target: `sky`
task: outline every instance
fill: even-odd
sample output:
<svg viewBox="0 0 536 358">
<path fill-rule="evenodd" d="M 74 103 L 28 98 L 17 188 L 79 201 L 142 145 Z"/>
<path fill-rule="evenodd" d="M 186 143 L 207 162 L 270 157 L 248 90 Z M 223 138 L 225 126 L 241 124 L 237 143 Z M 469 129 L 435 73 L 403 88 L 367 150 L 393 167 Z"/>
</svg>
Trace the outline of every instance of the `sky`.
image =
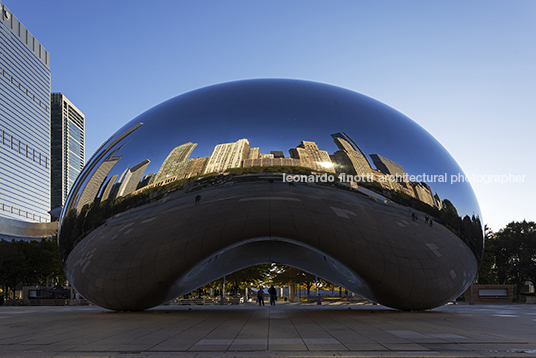
<svg viewBox="0 0 536 358">
<path fill-rule="evenodd" d="M 294 78 L 325 83 L 349 89 L 374 98 L 405 114 L 428 131 L 445 146 L 470 178 L 481 208 L 483 221 L 496 232 L 512 221 L 536 220 L 535 198 L 536 174 L 536 119 L 536 2 L 532 0 L 506 1 L 483 0 L 467 1 L 392 0 L 372 1 L 261 0 L 145 1 L 1 0 L 51 54 L 52 91 L 65 94 L 86 116 L 86 160 L 113 133 L 136 116 L 165 100 L 201 87 L 229 81 L 254 78 Z M 503 183 L 487 180 L 498 175 L 509 180 Z"/>
</svg>

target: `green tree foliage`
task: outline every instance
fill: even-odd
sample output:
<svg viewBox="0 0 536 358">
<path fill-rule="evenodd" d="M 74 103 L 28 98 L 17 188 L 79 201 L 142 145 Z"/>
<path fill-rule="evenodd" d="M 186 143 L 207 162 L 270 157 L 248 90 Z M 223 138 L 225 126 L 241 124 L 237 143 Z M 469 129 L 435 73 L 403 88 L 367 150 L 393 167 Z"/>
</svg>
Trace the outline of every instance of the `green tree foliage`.
<svg viewBox="0 0 536 358">
<path fill-rule="evenodd" d="M 0 240 L 0 285 L 13 292 L 18 284 L 28 285 L 33 285 L 35 284 L 44 285 L 48 279 L 53 279 L 58 278 L 60 284 L 65 282 L 65 276 L 60 264 L 56 242 L 52 239 L 41 239 L 43 240 L 23 241 L 10 241 Z"/>
<path fill-rule="evenodd" d="M 317 284 L 321 287 L 333 290 L 338 287 L 311 274 L 291 266 L 271 264 L 260 264 L 242 269 L 225 276 L 226 287 L 225 288 L 227 293 L 237 293 L 249 286 L 255 288 L 262 286 L 266 287 L 272 284 L 279 287 L 291 284 L 295 284 L 303 286 L 307 289 L 308 296 L 312 288 Z M 217 289 L 221 289 L 224 282 L 223 277 L 206 285 L 201 288 L 206 290 L 212 288 Z"/>
<path fill-rule="evenodd" d="M 505 228 L 500 230 L 496 235 L 496 239 L 494 243 L 495 262 L 497 273 L 498 283 L 502 284 L 509 283 L 517 285 L 517 296 L 520 293 L 525 281 L 531 281 L 536 284 L 536 222 L 528 222 L 524 220 L 523 222 L 511 222 Z"/>
<path fill-rule="evenodd" d="M 279 265 L 272 268 L 272 282 L 277 285 L 281 286 L 291 284 L 293 283 L 305 286 L 307 290 L 307 295 L 309 295 L 311 289 L 317 280 L 316 276 L 291 266 Z"/>
<path fill-rule="evenodd" d="M 512 284 L 516 285 L 516 294 L 518 297 L 526 281 L 531 281 L 536 284 L 536 223 L 524 221 L 522 222 L 512 222 L 495 234 L 488 228 L 486 228 L 485 235 L 485 245 L 484 254 L 479 272 L 478 283 L 485 284 Z"/>
<path fill-rule="evenodd" d="M 485 226 L 485 230 L 484 237 L 485 237 L 484 252 L 481 264 L 478 273 L 478 284 L 494 284 L 498 283 L 497 271 L 496 268 L 495 257 L 496 237 L 494 232 L 487 226 Z"/>
<path fill-rule="evenodd" d="M 225 289 L 227 293 L 237 293 L 246 288 L 247 287 L 257 287 L 262 284 L 263 285 L 270 280 L 270 272 L 271 264 L 262 264 L 245 268 L 237 271 L 225 276 Z M 206 290 L 211 288 L 218 289 L 222 288 L 224 280 L 223 277 L 206 285 L 201 288 Z"/>
<path fill-rule="evenodd" d="M 0 284 L 5 288 L 6 294 L 10 290 L 14 291 L 18 283 L 22 281 L 22 266 L 24 262 L 24 255 L 21 249 L 21 245 L 15 241 L 9 242 L 1 239 L 0 244 Z"/>
</svg>

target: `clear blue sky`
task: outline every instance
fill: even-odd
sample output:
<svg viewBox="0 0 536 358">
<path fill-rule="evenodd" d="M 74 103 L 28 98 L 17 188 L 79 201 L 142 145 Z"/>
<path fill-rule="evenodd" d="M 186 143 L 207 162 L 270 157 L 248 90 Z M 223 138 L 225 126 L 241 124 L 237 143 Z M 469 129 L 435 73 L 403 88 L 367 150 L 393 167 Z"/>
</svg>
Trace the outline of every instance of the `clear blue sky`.
<svg viewBox="0 0 536 358">
<path fill-rule="evenodd" d="M 484 222 L 497 231 L 511 221 L 536 220 L 535 198 L 536 190 L 536 119 L 536 2 L 532 0 L 508 1 L 399 1 L 278 1 L 221 1 L 142 1 L 2 0 L 6 5 L 51 54 L 52 91 L 64 93 L 86 116 L 86 160 L 116 130 L 142 112 L 169 98 L 207 85 L 248 78 L 292 78 L 316 81 L 344 87 L 378 99 L 407 115 L 433 134 L 450 152 L 468 175 L 526 175 L 524 183 L 473 183 L 482 211 Z"/>
</svg>

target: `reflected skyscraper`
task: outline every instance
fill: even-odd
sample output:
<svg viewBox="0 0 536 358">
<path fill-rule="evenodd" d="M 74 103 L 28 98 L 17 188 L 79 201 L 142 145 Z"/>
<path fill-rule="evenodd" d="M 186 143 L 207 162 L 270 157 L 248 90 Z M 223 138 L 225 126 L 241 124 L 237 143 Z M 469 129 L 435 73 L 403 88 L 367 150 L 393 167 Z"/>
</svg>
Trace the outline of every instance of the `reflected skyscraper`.
<svg viewBox="0 0 536 358">
<path fill-rule="evenodd" d="M 51 167 L 50 152 L 50 55 L 46 50 L 5 5 L 0 2 L 0 54 L 0 158 L 0 217 L 29 222 L 50 222 L 50 171 Z"/>
<path fill-rule="evenodd" d="M 354 149 L 358 145 L 352 146 L 346 139 L 332 135 L 339 150 L 333 154 L 334 161 L 336 164 L 336 169 L 339 173 L 343 173 L 355 175 L 370 175 L 372 172 L 370 165 L 363 153 Z"/>
<path fill-rule="evenodd" d="M 115 156 L 118 150 L 115 150 L 112 154 L 101 163 L 95 171 L 90 177 L 87 183 L 81 193 L 76 203 L 77 210 L 81 210 L 83 206 L 90 203 L 94 201 L 98 194 L 102 184 L 105 180 L 108 174 L 113 168 L 121 158 L 120 156 Z"/>
<path fill-rule="evenodd" d="M 52 147 L 51 156 L 51 209 L 63 206 L 67 198 L 69 192 L 77 177 L 84 165 L 84 122 L 85 118 L 84 114 L 73 105 L 73 103 L 60 93 L 51 93 L 51 143 Z"/>
<path fill-rule="evenodd" d="M 367 156 L 355 142 L 346 133 L 342 132 L 338 132 L 338 133 L 331 134 L 332 137 L 335 141 L 337 137 L 338 138 L 342 139 L 347 142 L 349 146 L 350 145 L 353 150 L 359 152 L 363 158 L 367 161 L 369 167 L 372 167 L 371 163 L 368 157 Z M 343 149 L 341 148 L 339 147 L 339 149 Z"/>
<path fill-rule="evenodd" d="M 378 154 L 372 154 L 370 155 L 377 169 L 384 174 L 388 174 L 392 176 L 397 176 L 403 179 L 407 174 L 403 167 L 395 162 L 382 156 Z"/>
<path fill-rule="evenodd" d="M 247 159 L 259 159 L 260 157 L 260 148 L 258 147 L 252 147 L 254 148 L 250 148 L 249 154 Z"/>
<path fill-rule="evenodd" d="M 199 158 L 195 158 L 189 159 L 188 164 L 186 177 L 190 177 L 203 174 L 204 173 L 210 159 L 210 157 L 201 157 Z"/>
<path fill-rule="evenodd" d="M 147 159 L 144 160 L 131 168 L 127 170 L 124 176 L 121 181 L 121 184 L 118 191 L 117 197 L 128 195 L 136 190 L 147 167 L 151 162 Z"/>
<path fill-rule="evenodd" d="M 90 163 L 83 169 L 85 169 L 77 179 L 71 191 L 70 196 L 73 196 L 72 192 L 78 192 L 79 196 L 73 198 L 67 202 L 64 208 L 64 212 L 68 212 L 74 209 L 78 211 L 85 205 L 89 203 L 95 199 L 108 175 L 117 162 L 122 156 L 114 156 L 121 148 L 113 148 L 119 144 L 127 137 L 144 125 L 140 122 L 132 125 L 120 134 L 116 133 L 105 142 L 101 146 L 97 151 L 90 159 Z"/>
<path fill-rule="evenodd" d="M 327 151 L 319 149 L 315 142 L 309 141 L 301 141 L 300 145 L 295 148 L 288 149 L 291 157 L 292 158 L 300 160 L 302 166 L 317 170 L 331 172 L 335 172 L 331 159 Z"/>
<path fill-rule="evenodd" d="M 188 160 L 191 153 L 198 144 L 189 142 L 184 144 L 183 144 L 176 147 L 172 150 L 162 165 L 155 178 L 154 181 L 157 182 L 166 178 L 175 176 L 180 174 L 185 171 L 184 167 L 185 167 L 184 163 Z"/>
<path fill-rule="evenodd" d="M 101 196 L 101 200 L 103 201 L 108 199 L 112 189 L 114 185 L 114 183 L 118 176 L 118 174 L 117 174 L 115 175 L 114 175 L 106 181 L 105 186 L 104 184 L 104 189 Z"/>
<path fill-rule="evenodd" d="M 205 170 L 205 173 L 219 172 L 231 168 L 238 168 L 242 166 L 242 161 L 248 158 L 250 149 L 249 142 L 246 138 L 236 141 L 238 142 L 220 144 L 216 145 Z"/>
</svg>

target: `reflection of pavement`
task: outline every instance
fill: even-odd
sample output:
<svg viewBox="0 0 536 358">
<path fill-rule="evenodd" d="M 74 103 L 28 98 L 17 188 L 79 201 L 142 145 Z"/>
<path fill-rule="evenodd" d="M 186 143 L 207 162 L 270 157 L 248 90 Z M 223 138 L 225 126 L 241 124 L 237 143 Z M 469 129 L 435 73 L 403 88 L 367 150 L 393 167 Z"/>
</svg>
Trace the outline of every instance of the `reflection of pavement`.
<svg viewBox="0 0 536 358">
<path fill-rule="evenodd" d="M 55 356 L 78 357 L 210 357 L 257 357 L 390 356 L 435 357 L 536 356 L 536 337 L 533 332 L 536 321 L 536 305 L 492 305 L 478 304 L 473 306 L 467 305 L 450 305 L 423 312 L 407 312 L 391 310 L 382 306 L 346 305 L 342 306 L 282 305 L 259 307 L 254 305 L 201 307 L 195 306 L 160 306 L 148 311 L 133 313 L 117 313 L 94 307 L 0 307 L 0 357 L 46 357 Z"/>
<path fill-rule="evenodd" d="M 153 297 L 155 305 L 172 298 L 165 292 L 177 278 L 184 275 L 210 256 L 249 240 L 282 238 L 311 247 L 325 255 L 325 263 L 316 261 L 316 272 L 295 262 L 295 266 L 305 269 L 342 286 L 388 305 L 404 308 L 425 308 L 440 305 L 455 297 L 468 285 L 476 267 L 474 257 L 455 235 L 440 225 L 430 227 L 422 220 L 413 222 L 408 208 L 376 201 L 363 195 L 329 187 L 298 184 L 294 188 L 282 183 L 259 182 L 220 186 L 190 193 L 176 192 L 157 202 L 125 212 L 107 220 L 106 226 L 102 226 L 91 233 L 72 251 L 68 262 L 69 270 L 77 269 L 73 276 L 74 286 L 87 288 L 82 294 L 105 306 L 118 309 L 139 307 L 134 301 L 141 297 L 145 308 Z M 258 245 L 242 245 L 242 252 L 237 250 L 234 257 L 212 261 L 201 277 L 190 276 L 198 285 L 184 283 L 175 293 L 182 294 L 242 267 L 241 258 L 262 258 L 253 264 L 272 261 L 293 264 L 285 260 L 290 247 L 273 244 L 269 253 Z M 364 283 L 356 281 L 351 274 L 338 280 L 330 274 L 342 271 L 345 266 L 363 278 Z M 203 196 L 198 204 L 194 201 L 197 194 Z M 334 259 L 344 266 L 332 265 Z"/>
</svg>

